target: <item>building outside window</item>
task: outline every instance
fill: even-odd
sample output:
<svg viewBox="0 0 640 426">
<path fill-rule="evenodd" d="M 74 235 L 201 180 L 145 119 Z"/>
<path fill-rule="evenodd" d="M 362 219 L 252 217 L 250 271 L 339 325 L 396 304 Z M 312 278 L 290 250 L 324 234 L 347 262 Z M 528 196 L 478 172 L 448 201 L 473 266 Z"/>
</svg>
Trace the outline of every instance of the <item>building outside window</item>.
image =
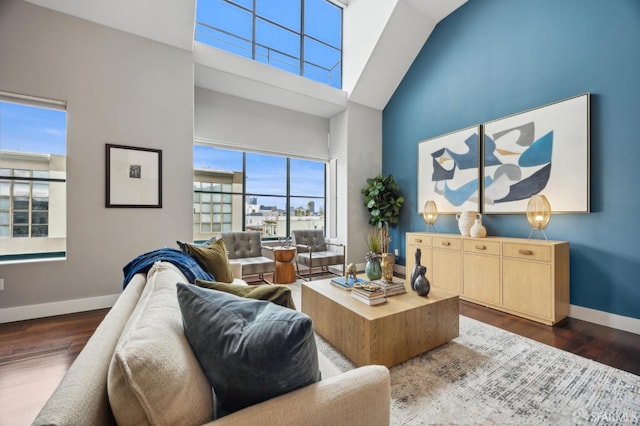
<svg viewBox="0 0 640 426">
<path fill-rule="evenodd" d="M 66 117 L 65 104 L 61 102 L 0 92 L 0 261 L 46 257 L 64 257 L 66 250 Z"/>
<path fill-rule="evenodd" d="M 193 213 L 194 241 L 205 240 L 221 232 L 250 230 L 259 231 L 264 239 L 282 239 L 288 237 L 293 229 L 325 229 L 325 162 L 292 158 L 274 155 L 243 152 L 202 145 L 194 145 L 194 190 Z"/>
<path fill-rule="evenodd" d="M 342 88 L 342 9 L 326 0 L 198 0 L 197 7 L 195 40 L 308 78 L 338 88 Z"/>
<path fill-rule="evenodd" d="M 207 239 L 216 233 L 232 231 L 234 227 L 234 196 L 236 199 L 236 205 L 241 205 L 241 197 L 237 194 L 242 192 L 242 172 L 227 172 L 202 169 L 194 171 L 193 227 L 194 240 Z M 235 222 L 237 227 L 241 222 L 241 212 L 236 212 Z"/>
</svg>

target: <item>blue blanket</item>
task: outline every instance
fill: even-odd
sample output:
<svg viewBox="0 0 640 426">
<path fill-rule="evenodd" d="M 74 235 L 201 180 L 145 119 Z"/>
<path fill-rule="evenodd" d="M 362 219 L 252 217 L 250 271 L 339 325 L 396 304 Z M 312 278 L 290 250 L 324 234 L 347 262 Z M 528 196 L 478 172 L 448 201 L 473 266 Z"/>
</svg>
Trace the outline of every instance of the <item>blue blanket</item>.
<svg viewBox="0 0 640 426">
<path fill-rule="evenodd" d="M 124 275 L 123 290 L 135 274 L 140 272 L 147 273 L 156 261 L 165 261 L 174 264 L 185 276 L 190 283 L 194 283 L 196 279 L 215 281 L 215 278 L 209 273 L 202 269 L 200 265 L 190 256 L 178 250 L 169 248 L 163 248 L 140 255 L 128 263 L 123 269 Z"/>
</svg>

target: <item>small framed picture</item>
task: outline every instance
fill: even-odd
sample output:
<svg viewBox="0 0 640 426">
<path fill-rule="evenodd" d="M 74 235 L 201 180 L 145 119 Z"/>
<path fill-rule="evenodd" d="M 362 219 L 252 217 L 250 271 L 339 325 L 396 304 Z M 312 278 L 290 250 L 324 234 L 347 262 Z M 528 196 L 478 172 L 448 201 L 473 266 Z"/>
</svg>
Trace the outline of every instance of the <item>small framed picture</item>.
<svg viewBox="0 0 640 426">
<path fill-rule="evenodd" d="M 106 207 L 157 208 L 162 208 L 162 150 L 111 144 L 106 144 Z"/>
</svg>

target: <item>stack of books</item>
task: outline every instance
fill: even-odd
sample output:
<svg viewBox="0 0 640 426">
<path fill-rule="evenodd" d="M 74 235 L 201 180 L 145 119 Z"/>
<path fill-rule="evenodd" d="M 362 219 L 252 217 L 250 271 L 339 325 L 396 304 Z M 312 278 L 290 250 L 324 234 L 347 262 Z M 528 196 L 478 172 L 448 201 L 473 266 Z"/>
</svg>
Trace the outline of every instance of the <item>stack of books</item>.
<svg viewBox="0 0 640 426">
<path fill-rule="evenodd" d="M 344 290 L 352 290 L 352 289 L 356 283 L 362 284 L 366 284 L 369 282 L 366 280 L 361 278 L 357 278 L 354 282 L 353 277 L 351 277 L 347 280 L 343 277 L 338 277 L 330 279 L 331 284 L 335 286 Z"/>
<path fill-rule="evenodd" d="M 355 284 L 351 292 L 351 296 L 357 300 L 361 302 L 365 303 L 369 305 L 375 305 L 387 302 L 386 292 L 378 285 L 372 284 L 371 283 L 363 284 L 357 283 L 359 284 Z"/>
<path fill-rule="evenodd" d="M 385 282 L 380 280 L 375 280 L 370 283 L 380 286 L 385 292 L 387 297 L 401 294 L 406 293 L 406 289 L 404 285 L 404 281 L 400 280 L 394 280 L 390 283 Z"/>
</svg>

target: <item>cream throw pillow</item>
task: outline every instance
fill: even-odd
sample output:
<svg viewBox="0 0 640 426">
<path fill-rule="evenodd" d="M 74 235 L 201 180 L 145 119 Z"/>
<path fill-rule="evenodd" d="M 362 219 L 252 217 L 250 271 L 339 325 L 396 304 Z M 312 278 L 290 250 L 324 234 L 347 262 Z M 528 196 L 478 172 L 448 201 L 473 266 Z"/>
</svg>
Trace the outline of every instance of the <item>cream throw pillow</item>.
<svg viewBox="0 0 640 426">
<path fill-rule="evenodd" d="M 211 420 L 213 416 L 213 397 L 211 388 L 184 334 L 181 313 L 176 296 L 176 283 L 185 279 L 170 266 L 157 263 L 149 272 L 146 287 L 136 309 L 129 320 L 117 345 L 110 365 L 108 379 L 108 395 L 113 414 L 119 425 L 201 425 Z"/>
</svg>

